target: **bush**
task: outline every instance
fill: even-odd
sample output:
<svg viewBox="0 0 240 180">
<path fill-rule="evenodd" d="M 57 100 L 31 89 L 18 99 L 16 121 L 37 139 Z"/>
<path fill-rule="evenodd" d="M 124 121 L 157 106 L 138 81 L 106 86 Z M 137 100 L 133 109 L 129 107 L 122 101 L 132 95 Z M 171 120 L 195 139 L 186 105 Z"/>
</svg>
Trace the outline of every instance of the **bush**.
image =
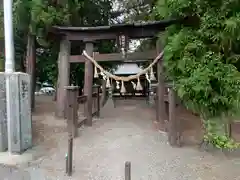
<svg viewBox="0 0 240 180">
<path fill-rule="evenodd" d="M 166 32 L 165 43 L 165 53 L 164 60 L 168 78 L 172 80 L 179 96 L 189 109 L 200 114 L 202 118 L 205 122 L 212 119 L 219 125 L 223 122 L 219 120 L 223 117 L 235 114 L 238 107 L 240 96 L 239 92 L 240 86 L 240 80 L 239 75 L 240 63 L 240 2 L 236 0 L 225 1 L 221 0 L 214 1 L 206 0 L 159 0 L 156 9 L 155 15 L 159 18 L 166 18 L 170 16 L 179 17 L 193 17 L 192 26 L 176 25 L 169 27 Z M 207 131 L 206 135 L 211 134 L 215 134 L 215 136 L 221 137 L 206 127 Z M 215 138 L 209 137 L 210 141 Z"/>
</svg>

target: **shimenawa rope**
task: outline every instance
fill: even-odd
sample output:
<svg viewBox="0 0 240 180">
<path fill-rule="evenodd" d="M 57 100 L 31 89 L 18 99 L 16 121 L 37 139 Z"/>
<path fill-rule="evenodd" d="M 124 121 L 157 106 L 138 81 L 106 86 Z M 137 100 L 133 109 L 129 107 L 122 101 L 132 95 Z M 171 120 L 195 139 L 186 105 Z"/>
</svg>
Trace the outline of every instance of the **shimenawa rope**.
<svg viewBox="0 0 240 180">
<path fill-rule="evenodd" d="M 144 69 L 140 72 L 134 75 L 132 75 L 125 77 L 121 76 L 117 76 L 107 71 L 100 66 L 93 57 L 89 56 L 85 50 L 84 49 L 83 54 L 84 56 L 92 62 L 95 66 L 96 67 L 99 69 L 100 69 L 101 73 L 103 73 L 108 77 L 106 78 L 111 78 L 117 81 L 125 82 L 130 81 L 134 79 L 137 79 L 142 75 L 148 72 L 153 66 L 154 65 L 158 62 L 159 59 L 161 59 L 164 53 L 163 51 L 158 55 L 148 67 Z"/>
</svg>

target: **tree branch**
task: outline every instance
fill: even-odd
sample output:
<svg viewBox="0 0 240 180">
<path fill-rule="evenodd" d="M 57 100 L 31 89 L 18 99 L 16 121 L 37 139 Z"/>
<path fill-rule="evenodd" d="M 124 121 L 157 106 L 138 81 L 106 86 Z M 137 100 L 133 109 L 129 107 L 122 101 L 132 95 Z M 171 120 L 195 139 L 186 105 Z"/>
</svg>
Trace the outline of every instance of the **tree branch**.
<svg viewBox="0 0 240 180">
<path fill-rule="evenodd" d="M 110 16 L 111 18 L 115 18 L 120 16 L 125 13 L 129 13 L 132 9 L 137 9 L 144 8 L 144 7 L 149 5 L 150 7 L 154 6 L 152 5 L 155 4 L 156 0 L 145 0 L 145 1 L 132 5 L 129 7 L 127 7 L 121 10 L 117 11 L 115 11 L 111 12 Z"/>
</svg>

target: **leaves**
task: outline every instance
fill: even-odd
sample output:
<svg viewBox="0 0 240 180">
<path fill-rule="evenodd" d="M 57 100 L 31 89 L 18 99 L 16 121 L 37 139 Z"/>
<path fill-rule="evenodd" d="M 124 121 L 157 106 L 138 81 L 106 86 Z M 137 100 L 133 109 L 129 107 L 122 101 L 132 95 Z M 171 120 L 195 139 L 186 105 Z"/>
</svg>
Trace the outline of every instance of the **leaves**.
<svg viewBox="0 0 240 180">
<path fill-rule="evenodd" d="M 37 44 L 37 79 L 41 81 L 48 81 L 55 83 L 57 76 L 57 62 L 59 47 L 59 43 L 54 41 L 50 41 L 47 37 L 48 32 L 51 27 L 55 25 L 64 26 L 84 26 L 109 25 L 109 14 L 112 8 L 112 2 L 109 0 L 79 0 L 65 1 L 60 4 L 59 1 L 31 0 L 13 0 L 13 16 L 15 48 L 15 57 L 16 65 L 22 72 L 23 70 L 21 67 L 25 59 L 28 32 L 36 36 Z M 80 85 L 83 80 L 83 70 L 84 66 L 75 64 L 72 72 L 73 80 Z M 98 50 L 96 51 L 108 53 L 114 51 L 115 49 L 113 42 L 97 42 Z M 72 47 L 73 54 L 79 54 L 82 48 L 82 44 L 78 42 L 77 43 L 73 42 Z M 3 27 L 3 13 L 0 9 L 0 39 L 4 36 Z M 110 68 L 115 65 L 109 63 L 105 65 Z"/>
<path fill-rule="evenodd" d="M 232 4 L 236 4 L 238 2 L 233 0 L 227 3 L 223 1 L 214 2 L 205 0 L 198 1 L 188 0 L 183 0 L 179 1 L 175 0 L 159 0 L 157 5 L 158 15 L 161 18 L 166 18 L 170 16 L 179 16 L 183 17 L 188 16 L 193 16 L 197 15 L 200 19 L 199 29 L 195 27 L 173 26 L 167 29 L 167 33 L 165 52 L 165 64 L 169 78 L 173 80 L 178 90 L 179 95 L 187 105 L 189 104 L 194 111 L 198 111 L 209 117 L 220 116 L 222 112 L 234 111 L 235 101 L 240 97 L 237 89 L 239 88 L 239 78 L 234 78 L 238 72 L 236 65 L 239 61 L 239 49 L 232 47 L 239 47 L 239 43 L 238 39 L 240 26 L 239 22 L 240 18 L 239 13 L 229 9 L 229 7 L 233 7 Z"/>
<path fill-rule="evenodd" d="M 168 75 L 175 85 L 179 96 L 189 109 L 200 114 L 207 123 L 211 118 L 214 125 L 206 126 L 208 133 L 205 137 L 218 148 L 232 148 L 233 144 L 230 139 L 221 134 L 219 135 L 214 127 L 220 126 L 224 123 L 219 119 L 225 114 L 235 114 L 239 106 L 240 95 L 239 91 L 240 87 L 240 80 L 239 76 L 240 64 L 240 14 L 240 2 L 236 0 L 225 1 L 221 0 L 214 1 L 206 0 L 158 0 L 156 7 L 157 11 L 155 16 L 161 19 L 171 16 L 178 17 L 184 17 L 189 16 L 198 18 L 200 22 L 192 22 L 192 27 L 181 25 L 175 25 L 168 28 L 166 34 L 164 64 Z"/>
</svg>

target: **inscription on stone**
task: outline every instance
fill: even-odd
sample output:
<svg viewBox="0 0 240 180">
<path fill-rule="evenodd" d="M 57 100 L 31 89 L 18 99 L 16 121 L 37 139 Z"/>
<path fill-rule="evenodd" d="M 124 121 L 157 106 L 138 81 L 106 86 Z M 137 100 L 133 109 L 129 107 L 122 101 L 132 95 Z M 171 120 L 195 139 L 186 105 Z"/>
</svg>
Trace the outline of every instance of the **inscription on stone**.
<svg viewBox="0 0 240 180">
<path fill-rule="evenodd" d="M 9 107 L 11 110 L 9 117 L 11 120 L 10 126 L 11 130 L 11 151 L 14 153 L 20 153 L 29 148 L 32 147 L 32 135 L 31 118 L 30 95 L 30 75 L 23 73 L 16 73 L 18 72 L 9 74 L 0 73 L 0 152 L 6 151 L 8 146 L 7 127 L 6 98 L 6 78 L 8 75 L 9 81 L 10 93 L 9 95 L 10 101 Z"/>
<path fill-rule="evenodd" d="M 28 83 L 25 81 L 21 81 L 21 85 L 22 91 L 21 92 L 22 98 L 26 98 L 26 96 L 28 93 Z"/>
<path fill-rule="evenodd" d="M 20 95 L 21 93 L 20 102 L 20 114 L 21 138 L 21 148 L 24 149 L 31 147 L 32 143 L 32 136 L 31 117 L 31 107 L 30 109 L 31 104 L 30 85 L 30 76 L 27 74 L 22 73 L 19 77 L 20 85 Z"/>
<path fill-rule="evenodd" d="M 14 73 L 10 75 L 9 74 L 10 88 L 10 97 L 12 103 L 10 104 L 11 108 L 11 118 L 12 136 L 12 147 L 15 147 L 19 146 L 19 141 L 20 143 L 19 137 L 20 139 L 19 128 L 19 118 L 18 114 L 19 110 L 19 99 L 18 82 L 18 76 Z M 14 149 L 16 148 L 12 148 Z"/>
</svg>

